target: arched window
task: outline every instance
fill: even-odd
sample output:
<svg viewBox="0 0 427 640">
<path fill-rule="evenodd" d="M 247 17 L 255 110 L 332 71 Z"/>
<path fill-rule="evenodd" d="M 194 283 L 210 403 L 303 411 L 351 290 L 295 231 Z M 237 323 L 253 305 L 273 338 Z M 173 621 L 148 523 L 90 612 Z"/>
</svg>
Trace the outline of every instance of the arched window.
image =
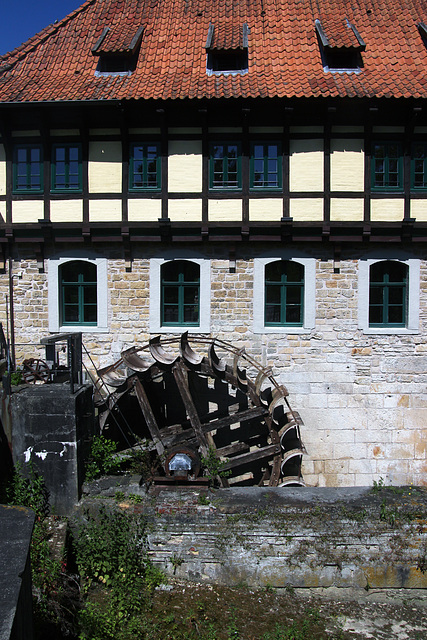
<svg viewBox="0 0 427 640">
<path fill-rule="evenodd" d="M 287 325 L 298 326 L 303 326 L 304 278 L 304 266 L 298 262 L 285 260 L 279 260 L 270 263 L 265 266 L 265 326 L 283 326 Z"/>
<path fill-rule="evenodd" d="M 86 261 L 76 260 L 64 263 L 60 267 L 59 281 L 60 293 L 60 322 L 62 326 L 71 325 L 76 325 L 95 326 L 97 323 L 97 269 L 95 264 Z"/>
<path fill-rule="evenodd" d="M 199 265 L 193 262 L 185 260 L 177 260 L 164 263 L 161 268 L 161 326 L 198 326 L 200 313 L 199 309 L 200 289 L 200 269 Z"/>
<path fill-rule="evenodd" d="M 369 327 L 405 327 L 407 315 L 408 273 L 408 265 L 395 261 L 381 261 L 371 265 L 370 269 L 369 292 Z"/>
</svg>

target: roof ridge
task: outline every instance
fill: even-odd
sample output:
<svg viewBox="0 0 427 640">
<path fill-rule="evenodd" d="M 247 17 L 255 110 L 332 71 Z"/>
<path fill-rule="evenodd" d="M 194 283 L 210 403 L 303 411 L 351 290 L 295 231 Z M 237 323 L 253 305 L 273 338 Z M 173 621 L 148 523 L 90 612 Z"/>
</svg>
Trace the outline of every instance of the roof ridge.
<svg viewBox="0 0 427 640">
<path fill-rule="evenodd" d="M 27 40 L 10 51 L 0 56 L 0 65 L 4 64 L 7 60 L 15 56 L 17 58 L 9 63 L 14 65 L 21 60 L 37 46 L 45 41 L 62 26 L 82 12 L 88 7 L 98 1 L 96 0 L 87 0 L 85 2 L 70 13 L 57 23 L 53 23 L 44 28 L 32 36 Z"/>
</svg>

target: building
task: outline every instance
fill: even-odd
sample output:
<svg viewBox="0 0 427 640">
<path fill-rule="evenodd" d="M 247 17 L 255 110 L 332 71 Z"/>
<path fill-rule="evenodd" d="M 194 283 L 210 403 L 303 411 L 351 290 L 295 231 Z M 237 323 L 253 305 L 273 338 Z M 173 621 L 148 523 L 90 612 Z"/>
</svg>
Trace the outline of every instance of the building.
<svg viewBox="0 0 427 640">
<path fill-rule="evenodd" d="M 261 362 L 272 366 L 304 420 L 303 437 L 307 451 L 302 468 L 308 485 L 368 485 L 381 477 L 392 484 L 426 483 L 427 379 L 426 342 L 427 128 L 427 2 L 420 0 L 379 0 L 355 3 L 347 0 L 234 2 L 197 0 L 151 2 L 140 0 L 88 0 L 78 9 L 0 59 L 0 263 L 1 321 L 6 325 L 6 308 L 12 320 L 17 363 L 35 351 L 22 343 L 36 343 L 50 332 L 83 331 L 84 345 L 100 367 L 117 359 L 123 349 L 160 334 L 188 332 L 219 336 L 244 347 Z"/>
</svg>

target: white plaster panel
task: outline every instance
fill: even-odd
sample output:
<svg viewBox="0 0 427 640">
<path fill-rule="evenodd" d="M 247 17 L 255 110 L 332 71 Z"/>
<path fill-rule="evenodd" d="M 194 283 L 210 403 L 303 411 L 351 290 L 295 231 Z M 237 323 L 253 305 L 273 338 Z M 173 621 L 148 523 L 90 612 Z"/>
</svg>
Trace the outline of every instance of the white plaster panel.
<svg viewBox="0 0 427 640">
<path fill-rule="evenodd" d="M 109 142 L 90 142 L 89 147 L 89 161 L 88 165 L 89 191 L 93 193 L 119 193 L 122 189 L 122 151 L 120 142 L 111 141 Z"/>
<path fill-rule="evenodd" d="M 4 145 L 0 143 L 0 194 L 5 196 L 6 192 L 6 159 Z"/>
<path fill-rule="evenodd" d="M 171 221 L 202 221 L 202 199 L 187 199 L 177 200 L 169 199 L 168 206 L 168 216 Z"/>
<path fill-rule="evenodd" d="M 83 219 L 83 200 L 56 200 L 50 202 L 50 218 L 52 222 L 81 222 Z"/>
<path fill-rule="evenodd" d="M 298 191 L 302 192 L 311 191 L 323 191 L 324 185 L 324 166 L 323 168 L 324 155 L 323 151 L 324 145 L 323 140 L 311 139 L 305 140 L 290 140 L 290 191 Z"/>
<path fill-rule="evenodd" d="M 178 141 L 169 141 L 168 176 L 168 189 L 170 192 L 183 193 L 187 192 L 196 193 L 201 192 L 202 188 L 202 145 L 201 141 Z"/>
<path fill-rule="evenodd" d="M 12 204 L 12 222 L 17 223 L 38 222 L 39 219 L 43 219 L 44 213 L 43 201 L 39 200 L 27 200 L 25 201 L 14 201 Z"/>
<path fill-rule="evenodd" d="M 273 220 L 277 221 L 281 219 L 283 215 L 283 200 L 276 198 L 265 198 L 261 199 L 249 199 L 249 219 L 252 221 Z"/>
<path fill-rule="evenodd" d="M 410 205 L 410 216 L 416 218 L 417 221 L 427 221 L 427 200 L 411 200 Z"/>
<path fill-rule="evenodd" d="M 364 191 L 364 142 L 360 139 L 331 139 L 331 191 Z"/>
<path fill-rule="evenodd" d="M 122 217 L 122 209 L 120 200 L 93 200 L 89 202 L 89 221 L 94 222 L 121 221 Z"/>
<path fill-rule="evenodd" d="M 347 199 L 331 198 L 331 206 L 330 217 L 331 221 L 363 221 L 364 217 L 364 202 L 362 198 L 345 198 Z"/>
<path fill-rule="evenodd" d="M 161 216 L 161 199 L 128 199 L 128 221 L 157 221 Z"/>
<path fill-rule="evenodd" d="M 319 198 L 295 198 L 290 200 L 290 216 L 296 221 L 318 221 L 323 220 L 323 199 Z"/>
<path fill-rule="evenodd" d="M 404 214 L 404 199 L 385 199 L 377 200 L 373 199 L 371 202 L 371 212 L 370 216 L 372 221 L 378 222 L 395 221 L 402 221 Z"/>
<path fill-rule="evenodd" d="M 209 221 L 242 221 L 242 201 L 238 199 L 232 200 L 212 200 L 210 199 L 208 203 L 208 215 Z"/>
</svg>

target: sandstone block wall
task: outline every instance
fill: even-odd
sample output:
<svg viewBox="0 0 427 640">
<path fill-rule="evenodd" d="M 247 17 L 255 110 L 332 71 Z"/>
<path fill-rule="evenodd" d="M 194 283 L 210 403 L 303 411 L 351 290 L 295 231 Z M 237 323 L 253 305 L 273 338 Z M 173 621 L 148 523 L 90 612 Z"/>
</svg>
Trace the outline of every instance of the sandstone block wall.
<svg viewBox="0 0 427 640">
<path fill-rule="evenodd" d="M 381 477 L 389 484 L 427 484 L 427 330 L 427 264 L 421 252 L 411 250 L 414 257 L 421 258 L 419 332 L 411 334 L 367 334 L 358 328 L 358 270 L 363 251 L 346 251 L 337 264 L 327 249 L 304 254 L 316 258 L 315 293 L 315 327 L 303 333 L 292 333 L 291 329 L 274 333 L 258 334 L 253 330 L 254 288 L 254 258 L 269 255 L 270 246 L 238 249 L 235 267 L 224 247 L 208 245 L 203 251 L 190 247 L 195 254 L 209 261 L 211 277 L 210 314 L 211 335 L 243 347 L 262 364 L 271 366 L 278 381 L 289 389 L 291 406 L 300 412 L 305 424 L 301 432 L 307 451 L 303 465 L 304 480 L 311 486 L 347 486 L 370 485 Z M 150 291 L 150 260 L 163 254 L 161 249 L 145 246 L 133 250 L 131 271 L 127 271 L 123 253 L 106 245 L 99 247 L 97 254 L 108 259 L 107 278 L 108 331 L 102 334 L 84 330 L 83 343 L 98 367 L 110 364 L 119 358 L 122 349 L 149 341 L 150 304 L 160 304 L 160 291 Z M 40 273 L 35 259 L 29 250 L 20 250 L 14 257 L 13 272 L 23 277 L 14 279 L 15 332 L 18 365 L 25 357 L 44 354 L 37 345 L 41 337 L 48 335 L 48 296 L 47 275 L 50 257 L 45 255 L 45 273 Z M 0 275 L 0 296 L 4 301 L 9 292 L 8 271 Z M 6 323 L 6 302 L 0 307 L 0 322 Z"/>
</svg>

